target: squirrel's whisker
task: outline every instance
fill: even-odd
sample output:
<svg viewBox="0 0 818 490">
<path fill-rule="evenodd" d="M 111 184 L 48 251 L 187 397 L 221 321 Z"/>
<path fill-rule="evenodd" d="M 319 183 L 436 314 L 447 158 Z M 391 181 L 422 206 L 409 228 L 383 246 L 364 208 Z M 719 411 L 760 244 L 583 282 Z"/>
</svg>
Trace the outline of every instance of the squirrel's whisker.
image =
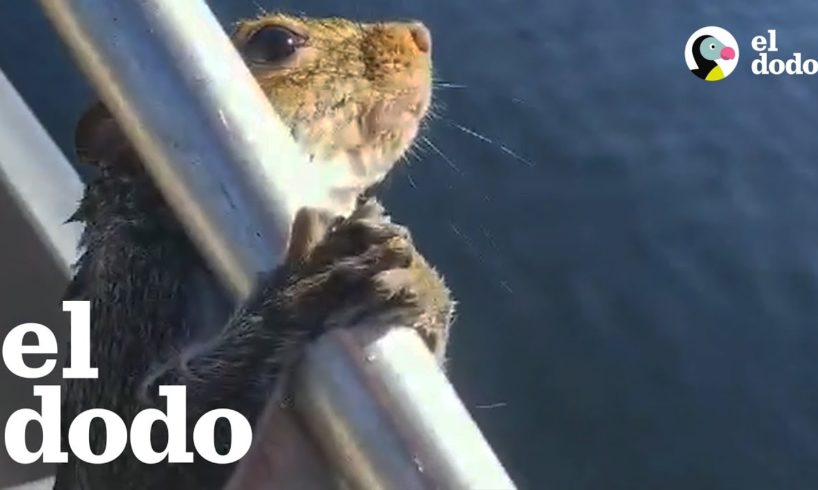
<svg viewBox="0 0 818 490">
<path fill-rule="evenodd" d="M 456 89 L 464 89 L 468 88 L 466 85 L 442 82 L 433 81 L 433 85 L 435 88 Z"/>
<path fill-rule="evenodd" d="M 446 163 L 458 173 L 461 174 L 463 173 L 461 169 L 443 152 L 426 136 L 422 136 L 419 140 L 425 143 L 429 146 L 431 150 L 438 154 Z"/>
<path fill-rule="evenodd" d="M 451 119 L 441 118 L 446 123 L 462 132 L 488 144 L 497 146 L 499 149 L 513 158 L 525 164 L 530 167 L 536 167 L 535 163 L 521 156 L 506 146 L 500 143 L 495 141 L 487 136 L 453 121 Z"/>
</svg>

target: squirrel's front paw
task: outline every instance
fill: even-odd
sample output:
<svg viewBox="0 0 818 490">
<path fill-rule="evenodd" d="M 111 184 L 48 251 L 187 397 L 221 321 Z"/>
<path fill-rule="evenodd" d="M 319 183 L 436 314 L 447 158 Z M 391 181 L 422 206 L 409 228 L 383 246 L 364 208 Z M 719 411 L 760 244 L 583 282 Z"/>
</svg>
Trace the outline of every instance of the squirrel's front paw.
<svg viewBox="0 0 818 490">
<path fill-rule="evenodd" d="M 362 200 L 349 218 L 340 220 L 328 229 L 326 235 L 292 269 L 286 297 L 299 304 L 291 310 L 310 317 L 302 319 L 313 324 L 321 322 L 324 329 L 348 327 L 371 321 L 383 324 L 414 327 L 439 359 L 444 353 L 453 311 L 453 301 L 441 277 L 416 250 L 407 229 L 391 222 L 375 199 Z"/>
</svg>

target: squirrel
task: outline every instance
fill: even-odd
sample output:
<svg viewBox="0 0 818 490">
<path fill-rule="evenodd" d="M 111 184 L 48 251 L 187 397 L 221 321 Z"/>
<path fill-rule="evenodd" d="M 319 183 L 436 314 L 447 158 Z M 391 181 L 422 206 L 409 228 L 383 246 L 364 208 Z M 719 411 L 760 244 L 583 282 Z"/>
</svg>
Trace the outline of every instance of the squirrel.
<svg viewBox="0 0 818 490">
<path fill-rule="evenodd" d="M 65 379 L 63 394 L 63 448 L 67 447 L 67 422 L 91 407 L 115 411 L 128 425 L 143 408 L 165 409 L 157 393 L 159 385 L 186 385 L 189 421 L 216 407 L 238 410 L 252 425 L 298 359 L 302 348 L 325 331 L 371 320 L 414 327 L 442 364 L 455 304 L 442 278 L 417 251 L 406 228 L 392 222 L 378 202 L 367 195 L 411 146 L 431 102 L 431 35 L 419 22 L 360 23 L 340 18 L 317 19 L 277 14 L 238 22 L 232 37 L 239 52 L 297 141 L 334 179 L 334 209 L 301 211 L 295 216 L 286 260 L 260 282 L 255 293 L 243 304 L 234 306 L 184 232 L 104 104 L 96 103 L 80 118 L 74 135 L 78 158 L 95 172 L 72 219 L 86 224 L 81 243 L 83 250 L 65 297 L 92 302 L 91 357 L 101 376 L 96 380 Z M 212 464 L 197 456 L 194 464 L 143 464 L 127 448 L 120 458 L 103 465 L 86 464 L 69 453 L 69 462 L 58 466 L 55 490 L 145 489 L 221 489 L 235 466 Z M 98 455 L 105 447 L 104 431 L 92 424 L 89 447 Z M 150 434 L 154 448 L 165 448 L 168 433 L 159 423 Z M 230 439 L 217 424 L 215 447 L 223 454 Z"/>
</svg>

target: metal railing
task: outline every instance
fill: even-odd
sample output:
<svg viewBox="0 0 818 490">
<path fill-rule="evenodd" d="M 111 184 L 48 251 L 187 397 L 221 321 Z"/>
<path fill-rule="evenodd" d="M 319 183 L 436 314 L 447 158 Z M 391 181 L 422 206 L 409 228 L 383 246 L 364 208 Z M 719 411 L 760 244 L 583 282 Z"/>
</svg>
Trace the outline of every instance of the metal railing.
<svg viewBox="0 0 818 490">
<path fill-rule="evenodd" d="M 4 74 L 0 70 L 0 182 L 13 197 L 19 208 L 33 226 L 41 240 L 49 249 L 66 277 L 77 256 L 77 245 L 82 229 L 79 223 L 65 224 L 66 220 L 76 207 L 82 194 L 83 187 L 79 176 Z"/>
<path fill-rule="evenodd" d="M 66 279 L 77 256 L 77 245 L 82 229 L 78 223 L 66 224 L 65 221 L 75 209 L 82 194 L 82 183 L 74 169 L 47 133 L 23 99 L 4 74 L 0 70 L 0 186 L 12 196 L 17 208 L 26 218 Z M 9 488 L 6 490 L 48 490 L 54 485 L 51 478 Z M 5 484 L 11 481 L 23 481 L 22 475 L 1 474 Z M 46 468 L 38 468 L 35 474 L 46 475 Z M 5 402 L 11 405 L 19 401 L 6 398 Z"/>
<path fill-rule="evenodd" d="M 239 301 L 248 296 L 258 274 L 274 268 L 283 249 L 293 214 L 302 205 L 320 205 L 328 195 L 310 177 L 310 167 L 203 0 L 39 0 L 42 7 L 78 63 L 138 151 L 151 176 L 222 283 Z M 238 467 L 228 488 L 327 488 L 338 475 L 353 489 L 514 489 L 514 485 L 430 353 L 413 330 L 387 325 L 368 326 L 329 333 L 310 345 L 296 376 L 294 411 L 271 405 L 256 427 L 254 446 Z M 64 243 L 76 237 L 60 228 L 44 235 L 65 262 Z M 46 229 L 55 223 L 35 212 L 31 217 Z M 43 168 L 63 164 L 59 157 L 37 161 Z M 16 187 L 21 180 L 14 172 L 6 177 Z M 47 196 L 23 196 L 27 202 Z"/>
</svg>

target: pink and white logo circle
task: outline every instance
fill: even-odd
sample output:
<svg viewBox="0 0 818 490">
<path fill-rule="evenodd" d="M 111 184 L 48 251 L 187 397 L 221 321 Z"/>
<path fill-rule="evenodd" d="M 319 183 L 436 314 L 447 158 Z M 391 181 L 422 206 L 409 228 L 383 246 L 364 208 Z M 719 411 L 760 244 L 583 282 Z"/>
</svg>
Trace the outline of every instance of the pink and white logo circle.
<svg viewBox="0 0 818 490">
<path fill-rule="evenodd" d="M 691 72 L 699 78 L 706 81 L 720 81 L 729 76 L 735 69 L 738 63 L 739 55 L 739 48 L 736 39 L 725 29 L 715 26 L 708 26 L 698 30 L 691 35 L 685 47 L 685 57 L 686 63 Z"/>
</svg>

